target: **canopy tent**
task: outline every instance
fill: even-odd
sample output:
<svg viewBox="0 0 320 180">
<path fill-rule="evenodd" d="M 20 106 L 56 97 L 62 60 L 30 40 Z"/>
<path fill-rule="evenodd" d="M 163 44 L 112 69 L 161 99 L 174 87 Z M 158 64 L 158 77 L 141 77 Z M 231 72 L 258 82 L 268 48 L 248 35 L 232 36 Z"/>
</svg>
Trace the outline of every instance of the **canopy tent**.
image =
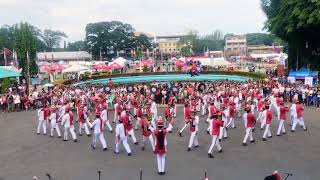
<svg viewBox="0 0 320 180">
<path fill-rule="evenodd" d="M 0 67 L 0 79 L 4 78 L 13 77 L 18 77 L 22 75 L 18 72 L 6 69 L 7 68 Z"/>
<path fill-rule="evenodd" d="M 127 60 L 121 57 L 119 57 L 112 61 L 113 62 L 114 62 L 122 66 L 125 66 L 127 64 Z"/>
<path fill-rule="evenodd" d="M 97 70 L 108 70 L 112 69 L 103 62 L 101 62 L 92 66 L 92 69 Z"/>
<path fill-rule="evenodd" d="M 14 66 L 0 66 L 1 67 L 11 71 L 14 71 L 20 73 L 22 72 L 22 69 L 19 69 Z"/>
<path fill-rule="evenodd" d="M 194 57 L 191 59 L 201 62 L 201 65 L 208 66 L 231 66 L 232 64 L 224 59 L 225 58 L 210 58 L 203 56 L 199 56 L 201 57 Z"/>
<path fill-rule="evenodd" d="M 305 68 L 301 68 L 300 70 L 296 71 L 289 72 L 289 76 L 294 77 L 297 79 L 305 79 L 307 77 L 314 77 L 312 78 L 317 79 L 318 77 L 318 71 L 311 71 Z"/>
<path fill-rule="evenodd" d="M 109 68 L 113 70 L 116 69 L 121 69 L 125 66 L 122 66 L 119 64 L 115 62 L 111 62 L 109 65 Z"/>
<path fill-rule="evenodd" d="M 62 71 L 62 73 L 66 73 L 77 72 L 88 70 L 90 69 L 88 67 L 76 64 L 74 64 L 70 66 Z"/>
</svg>

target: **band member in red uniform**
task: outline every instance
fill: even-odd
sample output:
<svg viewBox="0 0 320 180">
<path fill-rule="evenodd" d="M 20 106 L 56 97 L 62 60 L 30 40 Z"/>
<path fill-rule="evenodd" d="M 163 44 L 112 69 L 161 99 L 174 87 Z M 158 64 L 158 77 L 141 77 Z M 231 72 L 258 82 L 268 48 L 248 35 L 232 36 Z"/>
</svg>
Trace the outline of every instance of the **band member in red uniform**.
<svg viewBox="0 0 320 180">
<path fill-rule="evenodd" d="M 228 109 L 229 119 L 230 117 L 229 122 L 226 127 L 229 127 L 231 125 L 232 128 L 236 128 L 235 123 L 235 119 L 234 119 L 235 117 L 236 109 L 235 105 L 233 101 L 229 101 L 229 107 Z"/>
<path fill-rule="evenodd" d="M 131 117 L 130 118 L 128 113 L 129 109 L 125 106 L 123 107 L 125 111 L 122 112 L 120 118 L 120 120 L 121 118 L 124 125 L 125 129 L 128 134 L 129 135 L 130 135 L 132 139 L 134 144 L 137 145 L 138 143 L 134 133 Z"/>
<path fill-rule="evenodd" d="M 255 141 L 253 138 L 252 133 L 252 131 L 254 127 L 256 122 L 256 118 L 252 112 L 251 113 L 251 108 L 247 106 L 245 109 L 246 113 L 247 113 L 246 118 L 247 118 L 246 121 L 247 121 L 246 124 L 246 131 L 243 142 L 243 146 L 247 146 L 247 142 L 246 144 L 248 138 L 250 138 L 250 141 L 251 143 Z"/>
<path fill-rule="evenodd" d="M 148 115 L 149 114 L 145 113 L 142 118 L 141 121 L 142 138 L 142 151 L 146 150 L 145 149 L 145 141 L 146 143 L 147 139 L 149 139 L 153 152 L 155 152 L 155 147 L 153 137 L 151 134 L 151 131 L 149 127 L 150 126 L 150 122 L 148 120 Z"/>
<path fill-rule="evenodd" d="M 280 104 L 280 117 L 279 124 L 277 132 L 277 136 L 281 136 L 281 134 L 286 134 L 284 123 L 286 119 L 286 113 L 288 112 L 289 108 L 285 106 L 284 107 L 284 103 L 283 100 Z"/>
<path fill-rule="evenodd" d="M 84 113 L 83 111 L 84 105 L 81 105 L 79 109 L 78 107 L 78 114 L 79 130 L 79 136 L 82 136 L 82 129 L 85 129 L 85 131 L 88 137 L 89 135 L 90 137 L 90 132 L 88 126 L 88 125 L 85 118 L 84 117 Z"/>
<path fill-rule="evenodd" d="M 209 134 L 210 130 L 209 131 L 212 119 L 212 115 L 215 114 L 216 114 L 217 110 L 214 104 L 214 101 L 211 101 L 210 104 L 209 108 L 208 106 L 208 110 L 209 112 L 208 117 L 206 121 L 207 123 L 208 121 L 209 125 L 207 129 L 207 133 Z"/>
<path fill-rule="evenodd" d="M 187 126 L 188 126 L 190 119 L 191 114 L 190 107 L 188 103 L 185 103 L 184 114 L 184 118 L 185 122 L 184 120 L 185 123 L 181 130 L 179 132 L 179 136 L 182 137 L 182 133 Z"/>
<path fill-rule="evenodd" d="M 303 117 L 303 113 L 302 115 L 304 109 L 303 108 L 300 102 L 298 101 L 296 101 L 296 104 L 295 113 L 292 127 L 291 132 L 294 132 L 297 124 L 299 123 L 300 127 L 301 125 L 306 132 L 307 130 L 306 125 L 305 125 Z"/>
<path fill-rule="evenodd" d="M 208 156 L 209 158 L 213 158 L 212 152 L 214 147 L 217 147 L 219 153 L 223 152 L 218 139 L 220 132 L 220 127 L 224 126 L 223 125 L 223 123 L 221 119 L 221 113 L 219 112 L 214 112 L 212 115 L 213 120 L 211 122 L 209 131 L 211 136 L 212 136 L 212 142 L 210 147 L 208 151 Z"/>
<path fill-rule="evenodd" d="M 121 117 L 119 120 L 119 122 L 116 126 L 115 130 L 116 140 L 115 139 L 116 144 L 114 153 L 117 154 L 119 154 L 119 146 L 122 141 L 122 143 L 125 149 L 128 154 L 128 156 L 129 156 L 133 155 L 131 154 L 131 150 L 127 140 L 127 133 L 124 126 L 122 119 Z"/>
<path fill-rule="evenodd" d="M 198 129 L 199 118 L 196 114 L 196 111 L 193 109 L 191 113 L 191 116 L 189 121 L 191 122 L 189 122 L 190 128 L 190 134 L 191 132 L 188 148 L 187 150 L 190 151 L 193 144 L 194 144 L 194 147 L 197 148 L 199 147 L 197 135 Z"/>
<path fill-rule="evenodd" d="M 164 124 L 161 117 L 159 117 L 159 119 L 157 122 L 157 129 L 155 129 L 151 126 L 149 127 L 150 129 L 153 133 L 155 137 L 155 151 L 157 158 L 158 170 L 158 174 L 160 175 L 164 175 L 165 173 L 165 164 L 167 149 L 167 137 L 166 139 L 167 133 L 170 129 L 164 128 Z"/>
<path fill-rule="evenodd" d="M 265 108 L 266 108 L 264 116 L 265 116 L 265 121 L 266 125 L 265 132 L 264 132 L 262 140 L 264 141 L 268 140 L 266 139 L 267 137 L 270 138 L 272 137 L 270 129 L 271 127 L 270 128 L 272 120 L 273 117 L 272 112 L 273 111 L 269 110 L 269 106 L 271 105 L 267 104 L 266 103 Z"/>
</svg>

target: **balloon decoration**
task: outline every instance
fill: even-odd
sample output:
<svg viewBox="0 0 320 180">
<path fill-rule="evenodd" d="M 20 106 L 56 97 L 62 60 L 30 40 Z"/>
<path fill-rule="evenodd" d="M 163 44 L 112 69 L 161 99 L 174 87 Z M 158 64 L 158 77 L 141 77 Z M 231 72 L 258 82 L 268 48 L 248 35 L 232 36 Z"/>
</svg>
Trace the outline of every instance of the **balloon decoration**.
<svg viewBox="0 0 320 180">
<path fill-rule="evenodd" d="M 190 77 L 197 76 L 200 74 L 201 65 L 201 62 L 196 60 L 191 59 L 188 63 L 187 61 L 188 68 L 189 67 L 187 71 L 187 74 L 189 74 L 192 76 Z"/>
</svg>

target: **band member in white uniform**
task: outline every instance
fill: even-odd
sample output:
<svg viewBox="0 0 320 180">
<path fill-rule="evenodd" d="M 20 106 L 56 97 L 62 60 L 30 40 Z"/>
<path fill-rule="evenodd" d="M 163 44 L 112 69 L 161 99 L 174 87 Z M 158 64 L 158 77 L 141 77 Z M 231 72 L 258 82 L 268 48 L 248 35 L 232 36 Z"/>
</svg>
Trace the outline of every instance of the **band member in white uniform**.
<svg viewBox="0 0 320 180">
<path fill-rule="evenodd" d="M 198 130 L 199 118 L 200 117 L 196 115 L 196 111 L 193 109 L 191 112 L 190 123 L 189 121 L 190 129 L 190 134 L 191 132 L 188 148 L 187 150 L 190 151 L 193 144 L 195 148 L 198 148 L 199 147 L 197 134 Z"/>
<path fill-rule="evenodd" d="M 54 129 L 55 129 L 59 139 L 60 137 L 61 139 L 61 135 L 59 125 L 57 121 L 57 115 L 56 111 L 57 111 L 56 107 L 53 106 L 51 109 L 50 121 L 51 125 L 50 136 L 53 137 L 53 135 Z"/>
<path fill-rule="evenodd" d="M 100 116 L 100 112 L 96 112 L 96 118 L 92 124 L 90 124 L 90 128 L 92 128 L 94 129 L 94 133 L 93 140 L 91 146 L 94 149 L 96 149 L 96 143 L 98 139 L 99 139 L 103 148 L 103 151 L 107 151 L 107 145 L 104 136 L 104 122 L 102 118 Z"/>
</svg>

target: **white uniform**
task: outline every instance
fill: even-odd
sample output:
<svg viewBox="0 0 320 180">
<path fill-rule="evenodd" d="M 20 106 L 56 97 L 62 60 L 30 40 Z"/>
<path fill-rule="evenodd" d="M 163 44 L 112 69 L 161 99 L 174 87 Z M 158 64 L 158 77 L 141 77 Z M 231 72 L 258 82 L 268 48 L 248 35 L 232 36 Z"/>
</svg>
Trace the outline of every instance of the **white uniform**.
<svg viewBox="0 0 320 180">
<path fill-rule="evenodd" d="M 40 134 L 41 127 L 42 125 L 43 131 L 44 136 L 46 133 L 46 121 L 44 116 L 44 112 L 43 109 L 39 109 L 38 112 L 38 121 L 39 119 L 37 130 L 37 134 Z"/>
<path fill-rule="evenodd" d="M 104 124 L 103 119 L 99 118 L 95 120 L 90 126 L 92 128 L 94 128 L 94 133 L 92 145 L 95 149 L 96 147 L 96 143 L 98 138 L 99 138 L 102 145 L 103 149 L 106 149 L 107 147 L 107 146 L 104 136 L 103 132 L 104 126 Z"/>
<path fill-rule="evenodd" d="M 70 119 L 70 114 L 68 113 L 64 113 L 66 114 L 62 117 L 62 121 L 61 123 L 64 127 L 64 140 L 67 141 L 68 139 L 68 130 L 69 130 L 73 139 L 76 140 L 77 138 L 74 130 L 74 126 L 73 123 L 74 123 L 72 119 Z"/>
<path fill-rule="evenodd" d="M 58 137 L 62 137 L 61 136 L 59 125 L 57 122 L 57 113 L 54 112 L 54 114 L 53 112 L 50 116 L 51 124 L 50 136 L 53 136 L 53 133 L 54 129 L 55 129 L 58 135 Z"/>
<path fill-rule="evenodd" d="M 223 111 L 222 120 L 224 124 L 224 125 L 220 127 L 219 139 L 221 140 L 222 138 L 226 138 L 228 137 L 226 127 L 228 123 L 228 116 L 229 118 L 228 110 L 226 109 Z"/>
<path fill-rule="evenodd" d="M 189 142 L 188 148 L 191 148 L 193 144 L 194 144 L 196 148 L 199 144 L 198 143 L 197 133 L 198 131 L 199 117 L 197 116 L 195 116 L 193 122 L 190 122 L 190 126 L 194 126 L 192 127 L 190 127 L 191 133 L 190 139 Z"/>
<path fill-rule="evenodd" d="M 121 142 L 122 142 L 122 143 L 128 154 L 131 153 L 131 150 L 129 145 L 127 141 L 127 135 L 125 131 L 125 129 L 123 123 L 120 123 L 116 125 L 116 129 L 115 130 L 116 134 L 116 138 L 115 142 L 116 144 L 115 153 L 119 153 L 119 146 Z"/>
</svg>

